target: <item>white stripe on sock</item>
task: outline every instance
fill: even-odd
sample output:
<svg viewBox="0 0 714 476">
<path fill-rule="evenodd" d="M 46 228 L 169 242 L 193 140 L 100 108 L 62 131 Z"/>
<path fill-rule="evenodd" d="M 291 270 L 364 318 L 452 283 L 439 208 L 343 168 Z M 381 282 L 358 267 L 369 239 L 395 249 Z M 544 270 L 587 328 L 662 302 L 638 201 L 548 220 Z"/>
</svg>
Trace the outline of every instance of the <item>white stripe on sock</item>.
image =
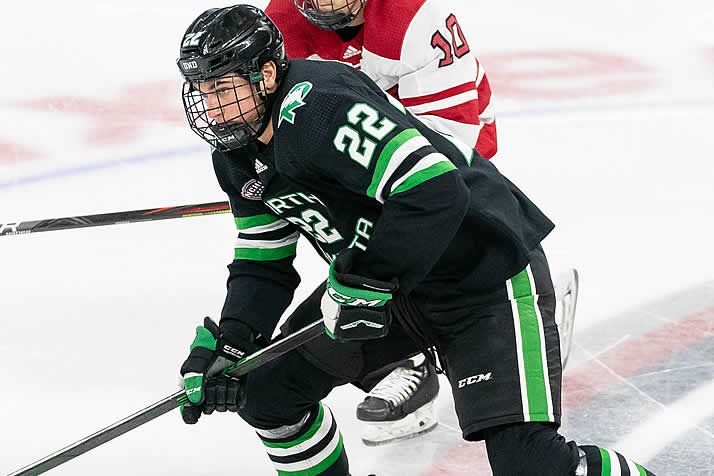
<svg viewBox="0 0 714 476">
<path fill-rule="evenodd" d="M 340 432 L 336 431 L 330 443 L 321 451 L 311 458 L 305 460 L 292 463 L 285 463 L 287 464 L 272 462 L 276 470 L 293 472 L 296 471 L 302 471 L 316 466 L 328 458 L 338 446 L 340 438 Z"/>
<path fill-rule="evenodd" d="M 611 467 L 610 476 L 622 476 L 619 459 L 618 458 L 616 452 L 608 449 L 605 449 L 608 453 L 610 457 L 610 469 Z"/>
<path fill-rule="evenodd" d="M 287 448 L 282 448 L 266 447 L 266 451 L 271 455 L 276 456 L 287 456 L 297 454 L 305 451 L 319 443 L 328 433 L 332 425 L 333 417 L 331 412 L 327 406 L 323 405 L 324 410 L 323 419 L 320 427 L 314 435 L 308 439 L 294 446 Z"/>
</svg>

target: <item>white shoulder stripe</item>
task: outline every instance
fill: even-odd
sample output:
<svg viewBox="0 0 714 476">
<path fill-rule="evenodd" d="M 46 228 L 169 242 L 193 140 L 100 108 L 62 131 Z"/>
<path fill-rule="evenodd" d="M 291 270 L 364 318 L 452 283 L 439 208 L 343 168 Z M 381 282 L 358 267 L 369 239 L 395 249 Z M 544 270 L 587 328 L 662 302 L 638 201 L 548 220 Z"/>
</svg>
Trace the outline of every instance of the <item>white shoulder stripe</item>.
<svg viewBox="0 0 714 476">
<path fill-rule="evenodd" d="M 424 157 L 399 179 L 394 182 L 390 190 L 390 193 L 397 188 L 412 175 L 431 166 L 440 162 L 446 162 L 450 163 L 449 159 L 441 153 L 434 152 Z"/>
<path fill-rule="evenodd" d="M 386 168 L 376 190 L 375 197 L 381 203 L 383 203 L 382 194 L 384 187 L 396 170 L 410 154 L 423 147 L 431 145 L 429 141 L 421 135 L 418 135 L 406 141 L 398 148 L 394 152 L 390 158 Z"/>
</svg>

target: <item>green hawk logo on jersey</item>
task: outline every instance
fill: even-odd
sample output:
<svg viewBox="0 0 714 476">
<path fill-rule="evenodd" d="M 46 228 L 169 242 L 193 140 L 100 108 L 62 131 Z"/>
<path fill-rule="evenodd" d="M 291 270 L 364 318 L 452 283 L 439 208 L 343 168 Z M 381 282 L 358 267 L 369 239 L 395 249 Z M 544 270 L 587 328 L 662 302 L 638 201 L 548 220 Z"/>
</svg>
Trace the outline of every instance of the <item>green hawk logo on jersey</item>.
<svg viewBox="0 0 714 476">
<path fill-rule="evenodd" d="M 284 99 L 281 105 L 278 127 L 279 128 L 284 119 L 294 125 L 295 115 L 295 110 L 305 104 L 304 99 L 311 90 L 313 85 L 309 82 L 301 82 L 293 87 Z"/>
</svg>

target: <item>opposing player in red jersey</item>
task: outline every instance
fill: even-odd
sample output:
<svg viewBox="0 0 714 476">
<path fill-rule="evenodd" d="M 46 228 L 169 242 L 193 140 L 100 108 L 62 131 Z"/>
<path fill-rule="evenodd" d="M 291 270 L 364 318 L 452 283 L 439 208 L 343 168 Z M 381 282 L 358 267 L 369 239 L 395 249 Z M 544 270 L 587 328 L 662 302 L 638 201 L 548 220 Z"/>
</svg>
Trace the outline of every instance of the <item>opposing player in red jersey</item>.
<svg viewBox="0 0 714 476">
<path fill-rule="evenodd" d="M 474 148 L 482 158 L 491 159 L 497 152 L 496 121 L 490 104 L 491 88 L 483 68 L 471 48 L 455 14 L 440 0 L 271 0 L 265 11 L 282 32 L 288 57 L 338 61 L 361 70 L 432 129 L 443 134 L 464 149 Z M 435 369 L 422 355 L 374 375 L 375 381 L 380 380 L 357 409 L 357 418 L 364 422 L 363 441 L 368 444 L 378 444 L 426 432 L 437 425 L 433 404 L 440 388 Z M 561 347 L 567 357 L 577 294 L 577 274 L 572 269 L 559 288 L 561 334 L 568 339 Z"/>
<path fill-rule="evenodd" d="M 495 119 L 490 107 L 491 90 L 486 74 L 474 54 L 454 13 L 441 0 L 272 0 L 265 11 L 283 33 L 289 57 L 341 61 L 362 70 L 382 88 L 401 101 L 406 108 L 434 130 L 454 137 L 476 150 L 484 159 L 496 155 L 497 147 Z"/>
</svg>

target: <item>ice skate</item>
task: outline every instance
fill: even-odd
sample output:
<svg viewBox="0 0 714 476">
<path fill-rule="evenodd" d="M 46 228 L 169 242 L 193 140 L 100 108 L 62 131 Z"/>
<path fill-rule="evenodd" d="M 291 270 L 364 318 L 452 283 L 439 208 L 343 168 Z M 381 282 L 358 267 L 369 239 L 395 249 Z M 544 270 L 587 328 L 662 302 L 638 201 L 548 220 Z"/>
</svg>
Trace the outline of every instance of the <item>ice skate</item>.
<svg viewBox="0 0 714 476">
<path fill-rule="evenodd" d="M 433 366 L 420 355 L 416 364 L 413 359 L 408 361 L 413 367 L 399 367 L 395 369 L 380 382 L 357 407 L 357 418 L 364 423 L 362 439 L 365 444 L 371 446 L 383 444 L 391 441 L 410 438 L 432 430 L 438 424 L 433 405 L 439 390 L 438 377 Z"/>
</svg>

